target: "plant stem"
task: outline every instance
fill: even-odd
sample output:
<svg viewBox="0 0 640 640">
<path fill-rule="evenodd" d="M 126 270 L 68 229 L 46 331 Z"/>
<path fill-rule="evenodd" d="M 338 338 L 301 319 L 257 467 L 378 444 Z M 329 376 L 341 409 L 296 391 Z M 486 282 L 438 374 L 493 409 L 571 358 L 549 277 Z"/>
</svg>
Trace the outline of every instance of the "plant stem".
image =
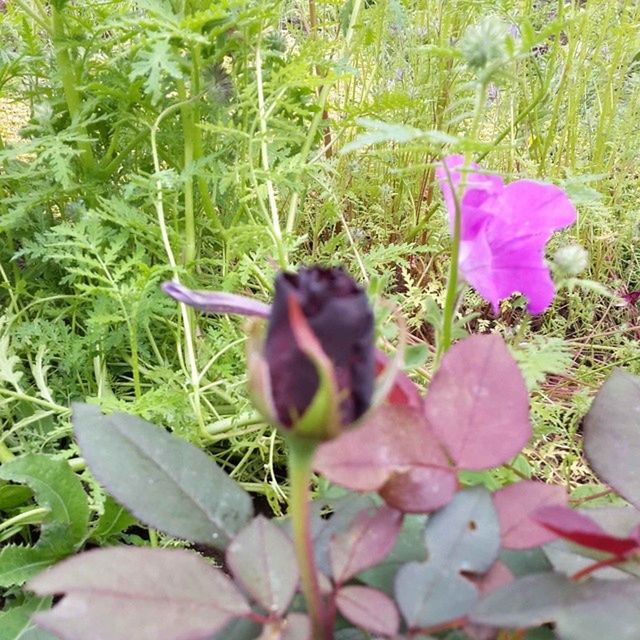
<svg viewBox="0 0 640 640">
<path fill-rule="evenodd" d="M 183 138 L 184 170 L 187 176 L 185 180 L 184 193 L 184 225 L 185 243 L 183 253 L 183 264 L 190 267 L 195 261 L 197 254 L 196 228 L 194 198 L 193 177 L 190 172 L 194 161 L 194 144 L 195 130 L 194 105 L 188 98 L 184 81 L 178 81 L 178 93 L 181 103 L 181 115 L 183 127 Z"/>
<path fill-rule="evenodd" d="M 79 82 L 68 49 L 63 19 L 60 11 L 52 3 L 51 10 L 51 18 L 53 30 L 52 39 L 66 103 L 72 122 L 79 124 L 82 110 L 82 98 L 77 89 Z M 77 143 L 81 152 L 79 159 L 85 174 L 91 173 L 95 164 L 95 160 L 88 133 L 85 126 L 78 126 L 85 139 Z"/>
<path fill-rule="evenodd" d="M 314 640 L 328 640 L 332 637 L 327 628 L 327 622 L 319 586 L 310 526 L 309 491 L 309 485 L 311 477 L 313 455 L 317 446 L 317 442 L 300 438 L 293 435 L 287 439 L 289 451 L 288 459 L 290 490 L 290 505 L 289 510 L 292 523 L 294 544 L 301 578 L 301 586 L 306 601 L 308 613 L 312 622 Z"/>
<path fill-rule="evenodd" d="M 458 284 L 458 269 L 461 229 L 461 211 L 460 196 L 452 190 L 454 197 L 454 206 L 455 206 L 450 268 L 448 277 L 441 335 L 437 347 L 436 362 L 440 362 L 440 359 L 450 346 L 452 340 L 453 320 L 456 303 Z"/>
<path fill-rule="evenodd" d="M 4 442 L 0 441 L 0 463 L 5 463 L 9 462 L 15 458 L 14 454 L 11 451 Z"/>
<path fill-rule="evenodd" d="M 471 161 L 471 152 L 466 152 L 458 187 L 455 190 L 447 169 L 447 175 L 454 201 L 454 215 L 453 234 L 451 252 L 451 260 L 447 284 L 445 303 L 440 338 L 438 342 L 436 357 L 437 364 L 451 345 L 453 326 L 458 290 L 459 255 L 461 236 L 461 202 L 464 194 L 466 183 L 466 173 Z M 468 136 L 471 140 L 476 138 L 483 108 L 486 89 L 486 83 L 479 83 L 476 98 L 476 106 L 473 121 Z"/>
<path fill-rule="evenodd" d="M 598 570 L 607 567 L 619 564 L 625 561 L 625 558 L 618 556 L 613 557 L 598 561 L 584 568 L 571 576 L 570 579 L 577 582 Z"/>
<path fill-rule="evenodd" d="M 24 524 L 32 524 L 41 523 L 46 515 L 50 513 L 50 509 L 42 507 L 38 507 L 19 514 L 0 523 L 0 531 L 6 530 L 15 525 Z"/>
<path fill-rule="evenodd" d="M 267 119 L 265 105 L 262 69 L 262 61 L 261 42 L 259 41 L 255 55 L 255 66 L 256 82 L 258 102 L 258 110 L 260 133 L 260 147 L 262 168 L 266 177 L 265 182 L 271 216 L 272 233 L 275 240 L 279 263 L 282 269 L 288 268 L 288 258 L 284 244 L 274 186 L 270 177 L 270 166 L 267 142 Z"/>
</svg>

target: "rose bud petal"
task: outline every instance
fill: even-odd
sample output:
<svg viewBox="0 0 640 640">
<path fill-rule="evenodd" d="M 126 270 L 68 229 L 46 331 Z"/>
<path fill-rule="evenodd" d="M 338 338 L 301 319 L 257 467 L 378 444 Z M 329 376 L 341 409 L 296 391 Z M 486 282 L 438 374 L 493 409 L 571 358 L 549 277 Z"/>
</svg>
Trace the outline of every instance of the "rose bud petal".
<svg viewBox="0 0 640 640">
<path fill-rule="evenodd" d="M 340 268 L 302 268 L 297 274 L 283 273 L 276 276 L 275 297 L 269 321 L 264 353 L 270 376 L 272 401 L 280 424 L 288 429 L 295 429 L 296 423 L 308 411 L 321 387 L 318 369 L 325 373 L 330 367 L 334 385 L 337 390 L 340 426 L 350 425 L 363 415 L 369 407 L 372 399 L 375 373 L 373 339 L 373 315 L 364 291 Z M 324 438 L 336 435 L 334 426 L 327 425 L 327 432 L 315 436 Z M 297 322 L 295 331 L 291 321 Z M 315 353 L 313 360 L 308 355 Z"/>
</svg>

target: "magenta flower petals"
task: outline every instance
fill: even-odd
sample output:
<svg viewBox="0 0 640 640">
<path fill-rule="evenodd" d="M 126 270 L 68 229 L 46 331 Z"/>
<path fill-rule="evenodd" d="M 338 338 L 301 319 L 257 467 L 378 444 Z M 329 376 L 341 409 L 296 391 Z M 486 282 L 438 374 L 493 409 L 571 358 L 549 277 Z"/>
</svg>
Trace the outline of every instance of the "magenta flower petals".
<svg viewBox="0 0 640 640">
<path fill-rule="evenodd" d="M 548 240 L 552 233 L 557 230 L 573 224 L 576 219 L 576 212 L 575 208 L 564 192 L 557 186 L 529 180 L 519 180 L 506 186 L 503 191 L 504 205 L 504 212 L 509 222 L 516 227 L 519 235 L 542 234 Z"/>
<path fill-rule="evenodd" d="M 172 298 L 187 305 L 209 313 L 224 314 L 231 314 L 269 318 L 271 306 L 256 300 L 240 295 L 217 291 L 213 292 L 192 290 L 174 281 L 163 283 L 162 288 Z"/>
<path fill-rule="evenodd" d="M 465 240 L 475 237 L 485 221 L 494 214 L 497 198 L 504 188 L 503 180 L 498 176 L 485 175 L 470 172 L 466 174 L 464 201 L 464 213 L 461 222 L 461 238 Z M 461 173 L 458 169 L 464 165 L 464 158 L 460 154 L 446 157 L 443 165 L 436 169 L 436 175 L 440 183 L 449 214 L 449 225 L 452 232 L 455 216 L 455 202 L 452 189 L 457 191 L 460 183 Z M 471 163 L 471 169 L 481 169 L 477 164 Z"/>
<path fill-rule="evenodd" d="M 575 208 L 562 190 L 555 186 L 528 180 L 520 180 L 505 186 L 500 177 L 484 175 L 471 171 L 466 174 L 465 189 L 460 201 L 461 219 L 461 239 L 459 262 L 460 275 L 492 304 L 494 311 L 498 313 L 500 300 L 518 292 L 528 298 L 528 310 L 532 313 L 542 313 L 551 304 L 555 290 L 544 256 L 545 245 L 554 231 L 572 224 L 576 218 Z M 459 188 L 464 160 L 462 156 L 448 156 L 436 171 L 448 210 L 451 229 L 455 215 L 455 202 L 452 190 Z M 470 169 L 479 170 L 478 165 L 472 164 Z"/>
</svg>

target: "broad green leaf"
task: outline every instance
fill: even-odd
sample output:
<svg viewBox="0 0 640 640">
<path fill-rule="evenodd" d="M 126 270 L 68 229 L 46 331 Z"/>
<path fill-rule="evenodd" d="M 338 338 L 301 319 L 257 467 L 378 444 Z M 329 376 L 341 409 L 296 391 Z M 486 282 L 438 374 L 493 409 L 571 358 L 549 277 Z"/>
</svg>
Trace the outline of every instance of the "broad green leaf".
<svg viewBox="0 0 640 640">
<path fill-rule="evenodd" d="M 120 533 L 135 523 L 136 519 L 122 506 L 117 503 L 111 496 L 107 496 L 105 502 L 103 514 L 100 517 L 91 535 L 91 538 L 106 541 Z"/>
<path fill-rule="evenodd" d="M 429 561 L 445 565 L 453 565 L 456 570 L 481 574 L 489 570 L 496 558 L 500 547 L 500 531 L 496 513 L 489 493 L 482 487 L 476 487 L 459 492 L 447 506 L 432 516 L 426 524 L 425 531 Z"/>
<path fill-rule="evenodd" d="M 73 471 L 66 461 L 54 459 L 44 454 L 27 454 L 0 466 L 0 478 L 29 486 L 33 490 L 35 499 L 38 504 L 49 509 L 50 511 L 44 523 L 55 522 L 66 525 L 70 549 L 83 541 L 86 535 L 90 513 L 86 494 L 78 477 Z M 47 532 L 43 527 L 43 534 Z"/>
<path fill-rule="evenodd" d="M 493 334 L 473 335 L 455 344 L 445 355 L 429 387 L 425 401 L 425 414 L 436 436 L 447 449 L 457 466 L 462 469 L 479 470 L 502 464 L 519 453 L 531 436 L 531 425 L 529 419 L 529 400 L 527 388 L 517 365 L 500 336 Z"/>
<path fill-rule="evenodd" d="M 232 538 L 252 516 L 252 504 L 249 495 L 224 473 L 204 452 L 137 417 L 121 413 L 102 415 L 97 407 L 75 403 L 72 420 L 75 434 L 81 450 L 91 470 L 113 497 L 143 522 L 174 536 L 224 549 Z"/>
<path fill-rule="evenodd" d="M 12 509 L 25 503 L 32 497 L 33 493 L 31 489 L 26 486 L 12 485 L 2 483 L 4 484 L 0 484 L 0 510 L 7 510 Z"/>
<path fill-rule="evenodd" d="M 269 612 L 283 613 L 293 598 L 299 579 L 295 551 L 292 541 L 284 531 L 271 521 L 259 515 L 232 540 L 226 552 L 227 563 L 235 578 L 256 601 Z"/>
<path fill-rule="evenodd" d="M 396 579 L 396 600 L 409 627 L 427 627 L 435 626 L 465 615 L 477 601 L 478 591 L 472 583 L 454 571 L 442 571 L 438 566 L 427 563 L 411 563 L 404 566 L 398 573 Z"/>
<path fill-rule="evenodd" d="M 640 510 L 640 436 L 640 378 L 617 368 L 598 392 L 584 421 L 585 452 L 592 468 L 601 479 L 613 487 L 618 493 Z"/>
<path fill-rule="evenodd" d="M 544 552 L 555 571 L 569 577 L 590 566 L 604 557 L 600 552 L 584 550 L 565 540 L 558 540 L 550 544 L 544 546 Z M 594 578 L 610 580 L 627 580 L 633 575 L 640 577 L 640 564 L 636 561 L 631 560 L 610 567 L 604 566 L 593 573 Z"/>
<path fill-rule="evenodd" d="M 89 518 L 89 509 L 86 495 L 79 479 L 69 466 L 66 461 L 54 459 L 42 454 L 28 454 L 0 466 L 0 478 L 26 484 L 32 489 L 37 504 L 49 510 L 43 520 L 39 539 L 34 547 L 12 545 L 6 546 L 0 552 L 0 586 L 10 586 L 22 583 L 52 563 L 76 550 L 86 538 Z"/>
<path fill-rule="evenodd" d="M 477 623 L 503 627 L 532 627 L 554 622 L 558 640 L 637 640 L 640 623 L 640 580 L 603 580 L 591 579 L 578 583 L 558 574 L 545 573 L 526 576 L 491 594 L 478 604 L 471 613 L 470 618 Z"/>
<path fill-rule="evenodd" d="M 531 548 L 533 549 L 515 550 L 502 549 L 499 555 L 501 560 L 515 576 L 522 576 L 534 573 L 540 573 L 550 571 L 552 567 L 544 552 L 541 548 Z"/>
<path fill-rule="evenodd" d="M 11 545 L 5 546 L 0 553 L 0 587 L 9 587 L 15 585 L 20 585 L 58 560 L 68 555 L 71 551 L 64 543 L 64 537 L 60 536 L 58 546 L 37 544 L 35 547 Z"/>
<path fill-rule="evenodd" d="M 500 541 L 498 520 L 489 494 L 483 487 L 476 487 L 458 493 L 452 501 L 428 520 L 425 530 L 428 556 L 425 562 L 411 562 L 401 568 L 396 577 L 395 588 L 396 600 L 409 627 L 431 627 L 465 615 L 478 599 L 478 589 L 461 572 L 481 574 L 489 571 L 497 556 Z"/>
<path fill-rule="evenodd" d="M 30 597 L 23 604 L 14 607 L 4 612 L 0 612 L 0 640 L 55 640 L 55 637 L 46 631 L 37 627 L 31 620 L 31 616 L 35 613 L 49 609 L 51 605 L 51 598 L 38 598 Z"/>
<path fill-rule="evenodd" d="M 245 616 L 250 610 L 244 598 L 228 577 L 196 554 L 185 550 L 148 548 L 114 547 L 93 550 L 66 560 L 31 580 L 26 587 L 41 595 L 66 594 L 50 611 L 34 616 L 35 623 L 66 640 L 85 640 L 98 637 L 107 640 L 172 640 L 182 637 L 191 640 L 205 640 L 236 618 Z"/>
</svg>

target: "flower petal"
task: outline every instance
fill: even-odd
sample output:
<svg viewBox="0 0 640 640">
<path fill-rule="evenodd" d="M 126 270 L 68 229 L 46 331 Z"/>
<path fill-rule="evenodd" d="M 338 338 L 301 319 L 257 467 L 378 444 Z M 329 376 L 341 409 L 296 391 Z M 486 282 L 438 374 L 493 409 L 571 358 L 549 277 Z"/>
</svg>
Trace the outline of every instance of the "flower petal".
<svg viewBox="0 0 640 640">
<path fill-rule="evenodd" d="M 543 245 L 549 239 L 553 231 L 563 228 L 575 222 L 576 218 L 576 209 L 563 191 L 557 186 L 529 180 L 519 180 L 506 186 L 503 191 L 504 209 L 507 215 L 506 220 L 510 225 L 514 225 L 514 235 L 522 236 L 532 234 L 539 234 L 544 238 Z"/>
<path fill-rule="evenodd" d="M 464 195 L 460 198 L 461 220 L 461 241 L 459 263 L 461 274 L 491 305 L 497 314 L 500 300 L 518 292 L 527 297 L 530 313 L 542 313 L 551 303 L 556 290 L 544 260 L 545 245 L 554 231 L 572 224 L 576 218 L 576 209 L 564 192 L 556 186 L 529 180 L 519 180 L 506 186 L 498 176 L 484 175 L 471 171 L 466 174 Z M 455 203 L 453 190 L 459 187 L 464 160 L 463 156 L 448 156 L 436 171 L 448 209 L 451 227 L 455 214 Z M 480 169 L 476 164 L 470 164 L 471 169 Z"/>
<path fill-rule="evenodd" d="M 245 296 L 223 292 L 196 291 L 188 288 L 175 281 L 169 281 L 162 284 L 163 291 L 176 300 L 185 304 L 206 312 L 220 314 L 234 314 L 246 316 L 255 316 L 265 318 L 269 317 L 271 309 L 269 305 Z"/>
<path fill-rule="evenodd" d="M 461 225 L 461 240 L 468 240 L 476 236 L 482 226 L 488 219 L 495 215 L 498 206 L 497 199 L 505 186 L 500 176 L 466 172 L 465 191 L 461 201 L 462 214 Z M 443 164 L 436 169 L 436 175 L 441 185 L 449 216 L 450 231 L 452 232 L 455 214 L 455 201 L 452 188 L 458 191 L 464 164 L 464 157 L 460 155 L 453 155 L 445 158 Z M 476 163 L 470 163 L 469 168 L 481 169 Z"/>
</svg>

